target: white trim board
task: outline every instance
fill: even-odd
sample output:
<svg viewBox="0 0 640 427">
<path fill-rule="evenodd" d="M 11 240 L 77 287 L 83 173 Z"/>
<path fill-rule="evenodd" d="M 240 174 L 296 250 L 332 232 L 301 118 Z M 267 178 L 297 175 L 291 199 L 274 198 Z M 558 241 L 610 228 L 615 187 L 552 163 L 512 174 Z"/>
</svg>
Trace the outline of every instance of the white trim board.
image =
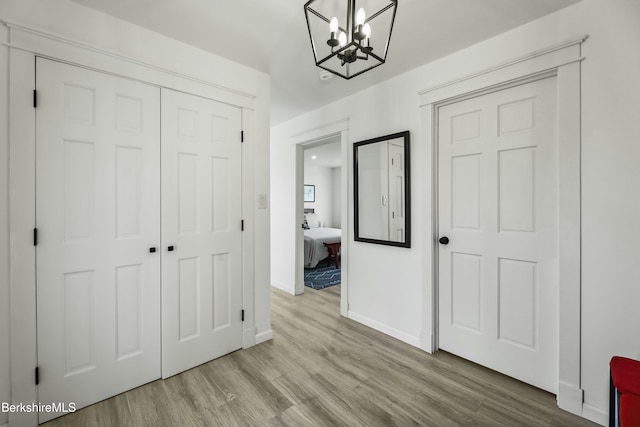
<svg viewBox="0 0 640 427">
<path fill-rule="evenodd" d="M 587 419 L 603 426 L 609 425 L 609 416 L 608 412 L 606 412 L 600 409 L 586 403 L 583 403 L 582 416 Z"/>
<path fill-rule="evenodd" d="M 273 330 L 269 330 L 255 335 L 255 343 L 256 345 L 270 340 L 273 339 Z"/>
<path fill-rule="evenodd" d="M 255 272 L 255 246 L 254 242 L 256 225 L 254 200 L 255 190 L 252 172 L 255 153 L 255 111 L 243 107 L 241 115 L 241 126 L 243 137 L 241 145 L 242 188 L 242 216 L 245 230 L 242 234 L 242 305 L 245 315 L 242 327 L 242 348 L 247 348 L 256 345 L 256 340 L 255 285 L 256 281 Z"/>
<path fill-rule="evenodd" d="M 419 338 L 408 334 L 385 324 L 349 310 L 348 314 L 348 318 L 369 327 L 399 340 L 412 346 L 420 348 L 420 340 Z"/>
<path fill-rule="evenodd" d="M 37 403 L 37 388 L 34 382 L 34 371 L 37 364 L 36 335 L 36 324 L 35 247 L 29 233 L 35 226 L 35 110 L 27 94 L 33 89 L 35 78 L 35 57 L 28 52 L 10 49 L 9 55 L 10 79 L 10 97 L 9 140 L 10 148 L 9 171 L 10 193 L 9 199 L 10 217 L 10 276 L 9 280 L 10 298 L 11 402 Z M 37 413 L 9 413 L 9 420 L 12 425 L 36 425 L 38 421 Z"/>
<path fill-rule="evenodd" d="M 526 55 L 452 81 L 419 92 L 424 141 L 431 150 L 427 150 L 427 158 L 421 160 L 431 169 L 427 172 L 433 182 L 424 184 L 434 193 L 425 220 L 432 225 L 432 234 L 425 237 L 426 261 L 431 263 L 433 281 L 423 287 L 423 309 L 432 314 L 423 318 L 422 329 L 433 333 L 433 352 L 437 347 L 437 242 L 432 237 L 437 231 L 437 158 L 436 154 L 438 107 L 457 100 L 555 74 L 558 80 L 558 106 L 559 172 L 559 284 L 559 354 L 558 403 L 561 408 L 578 415 L 586 415 L 581 386 L 581 316 L 581 192 L 580 159 L 581 146 L 580 81 L 581 44 L 587 37 L 585 36 Z"/>
<path fill-rule="evenodd" d="M 70 38 L 42 31 L 28 26 L 7 21 L 0 20 L 9 30 L 9 43 L 5 44 L 10 48 L 27 51 L 41 57 L 97 70 L 104 73 L 109 73 L 172 89 L 206 97 L 241 107 L 253 109 L 256 95 L 220 85 L 214 82 L 186 75 L 182 73 L 159 66 L 134 59 L 121 54 Z"/>
<path fill-rule="evenodd" d="M 271 286 L 278 289 L 293 295 L 295 294 L 293 285 L 284 285 L 281 283 L 277 281 L 271 281 Z"/>
<path fill-rule="evenodd" d="M 431 103 L 440 101 L 451 96 L 447 92 L 452 94 L 469 93 L 472 89 L 464 89 L 460 84 L 475 83 L 484 89 L 494 84 L 501 84 L 515 77 L 521 77 L 546 70 L 554 69 L 566 64 L 584 59 L 580 54 L 580 46 L 589 36 L 583 36 L 565 42 L 542 49 L 496 65 L 438 85 L 418 91 L 421 101 L 421 106 Z M 570 48 L 577 47 L 577 52 Z"/>
</svg>

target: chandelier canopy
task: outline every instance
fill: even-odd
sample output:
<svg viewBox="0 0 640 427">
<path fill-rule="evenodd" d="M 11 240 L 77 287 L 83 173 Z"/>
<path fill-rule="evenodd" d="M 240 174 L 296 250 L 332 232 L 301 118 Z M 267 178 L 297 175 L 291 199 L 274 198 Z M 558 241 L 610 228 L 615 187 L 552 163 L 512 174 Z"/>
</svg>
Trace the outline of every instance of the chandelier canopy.
<svg viewBox="0 0 640 427">
<path fill-rule="evenodd" d="M 308 29 L 315 61 L 317 66 L 346 79 L 350 79 L 384 63 L 386 58 L 397 8 L 397 0 L 309 0 L 304 7 Z"/>
</svg>

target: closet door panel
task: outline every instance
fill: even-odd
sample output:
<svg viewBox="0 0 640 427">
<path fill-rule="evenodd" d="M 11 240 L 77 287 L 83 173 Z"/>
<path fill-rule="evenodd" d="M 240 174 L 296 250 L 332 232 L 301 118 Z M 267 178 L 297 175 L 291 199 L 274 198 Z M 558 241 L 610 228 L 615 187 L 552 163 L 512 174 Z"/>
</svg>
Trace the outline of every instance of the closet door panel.
<svg viewBox="0 0 640 427">
<path fill-rule="evenodd" d="M 165 378 L 241 348 L 242 338 L 241 191 L 241 112 L 239 108 L 200 97 L 162 89 L 162 234 L 163 248 L 162 259 L 163 281 L 162 299 L 163 325 L 163 349 L 162 376 Z"/>
<path fill-rule="evenodd" d="M 152 86 L 48 60 L 37 59 L 38 107 L 36 111 L 37 140 L 36 145 L 36 217 L 39 239 L 37 249 L 37 285 L 38 363 L 40 372 L 39 399 L 41 403 L 74 402 L 79 408 L 159 378 L 160 374 L 160 255 L 149 251 L 160 244 L 160 90 Z M 40 413 L 40 423 L 64 413 Z"/>
</svg>

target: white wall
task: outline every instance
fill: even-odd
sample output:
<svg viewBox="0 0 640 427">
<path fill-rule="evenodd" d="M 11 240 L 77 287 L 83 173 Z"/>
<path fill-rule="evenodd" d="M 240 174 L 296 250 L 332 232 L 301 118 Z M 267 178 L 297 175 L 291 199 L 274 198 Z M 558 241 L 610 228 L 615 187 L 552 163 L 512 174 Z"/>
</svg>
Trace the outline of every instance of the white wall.
<svg viewBox="0 0 640 427">
<path fill-rule="evenodd" d="M 0 19 L 32 28 L 90 45 L 124 58 L 129 58 L 138 64 L 149 64 L 138 68 L 149 71 L 149 75 L 157 75 L 156 67 L 206 83 L 210 88 L 221 87 L 256 96 L 253 102 L 254 112 L 250 118 L 254 126 L 253 133 L 249 136 L 254 155 L 249 161 L 252 165 L 253 179 L 249 186 L 252 190 L 248 197 L 250 210 L 253 217 L 254 268 L 252 278 L 255 282 L 254 293 L 255 302 L 254 308 L 257 341 L 271 338 L 270 289 L 270 244 L 269 209 L 257 209 L 257 195 L 269 196 L 269 127 L 270 79 L 266 74 L 235 63 L 174 40 L 65 0 L 53 2 L 45 0 L 3 0 L 0 4 Z M 8 96 L 7 47 L 0 43 L 0 401 L 9 401 L 9 299 L 8 272 L 9 268 L 8 239 L 9 227 L 7 218 L 8 206 L 8 141 L 7 122 Z M 7 28 L 0 24 L 0 42 L 5 42 L 7 37 Z M 5 414 L 0 414 L 0 426 L 7 421 Z M 11 229 L 12 236 L 23 231 Z M 145 80 L 145 75 L 140 75 L 140 79 Z"/>
<path fill-rule="evenodd" d="M 8 250 L 9 246 L 8 201 L 8 121 L 7 102 L 0 101 L 0 344 L 0 382 L 0 403 L 10 401 L 10 384 L 9 346 L 4 344 L 9 342 L 9 257 Z M 0 100 L 8 99 L 8 76 L 8 48 L 2 44 L 7 41 L 7 35 L 6 28 L 0 27 Z M 7 414 L 0 412 L 0 425 L 7 423 L 8 419 Z"/>
<path fill-rule="evenodd" d="M 331 168 L 317 166 L 307 163 L 304 165 L 304 185 L 315 185 L 315 202 L 304 202 L 304 208 L 313 208 L 315 213 L 318 215 L 321 222 L 321 226 L 326 227 L 333 227 L 333 174 Z"/>
<path fill-rule="evenodd" d="M 421 330 L 421 325 L 431 325 L 431 295 L 423 291 L 431 287 L 430 260 L 427 248 L 431 241 L 430 226 L 421 221 L 430 202 L 430 179 L 421 172 L 421 159 L 429 158 L 421 131 L 417 92 L 547 47 L 585 35 L 590 36 L 583 45 L 582 84 L 582 351 L 580 363 L 584 398 L 583 415 L 605 425 L 608 408 L 608 361 L 614 353 L 640 359 L 640 309 L 640 281 L 636 266 L 640 257 L 640 198 L 637 191 L 640 178 L 640 82 L 637 71 L 640 67 L 640 3 L 636 0 L 585 0 L 580 3 L 416 69 L 406 74 L 272 128 L 272 179 L 277 182 L 294 176 L 292 135 L 349 117 L 350 142 L 408 129 L 411 131 L 412 249 L 406 249 L 356 243 L 349 235 L 349 316 L 426 349 L 431 330 Z M 287 259 L 293 248 L 294 234 L 275 220 L 272 225 L 279 238 L 273 241 L 272 250 Z M 273 198 L 280 201 L 272 216 L 280 220 L 293 214 L 290 210 L 292 189 L 272 187 Z M 272 281 L 287 281 L 290 267 L 273 263 Z M 402 60 L 393 56 L 393 46 L 388 61 Z M 345 165 L 351 165 L 349 159 L 343 159 Z"/>
<path fill-rule="evenodd" d="M 333 198 L 332 227 L 335 228 L 342 228 L 342 175 L 342 167 L 332 168 L 333 182 L 333 187 L 332 192 Z"/>
<path fill-rule="evenodd" d="M 295 135 L 348 118 L 350 142 L 356 142 L 387 134 L 409 130 L 414 138 L 420 134 L 420 119 L 417 101 L 417 91 L 424 86 L 403 77 L 392 80 L 304 115 L 271 129 L 272 234 L 279 237 L 272 240 L 272 252 L 280 255 L 272 259 L 272 284 L 293 294 L 295 279 L 293 267 L 295 234 Z M 349 238 L 349 272 L 349 315 L 415 345 L 419 344 L 421 313 L 422 252 L 421 241 L 417 240 L 410 249 L 367 244 L 353 241 L 352 171 L 348 182 L 342 182 L 342 191 L 348 191 L 350 201 L 348 222 Z M 420 218 L 422 211 L 418 190 L 412 188 L 413 206 L 413 216 Z M 427 182 L 420 169 L 412 165 L 414 182 Z M 412 146 L 413 162 L 422 156 L 422 148 L 417 144 Z M 412 224 L 412 232 L 419 236 L 423 231 L 422 224 L 418 221 Z M 349 157 L 342 159 L 342 165 L 351 171 L 352 152 L 349 148 Z"/>
</svg>

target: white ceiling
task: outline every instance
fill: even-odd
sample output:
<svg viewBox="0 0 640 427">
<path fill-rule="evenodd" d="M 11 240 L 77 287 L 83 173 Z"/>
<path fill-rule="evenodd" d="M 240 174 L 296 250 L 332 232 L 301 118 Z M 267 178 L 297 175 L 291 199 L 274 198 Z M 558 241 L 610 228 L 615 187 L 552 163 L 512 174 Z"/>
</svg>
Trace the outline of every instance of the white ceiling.
<svg viewBox="0 0 640 427">
<path fill-rule="evenodd" d="M 340 167 L 342 163 L 341 146 L 340 136 L 323 141 L 309 148 L 305 147 L 304 152 L 304 162 L 305 166 L 316 166 L 330 168 Z"/>
<path fill-rule="evenodd" d="M 72 0 L 77 3 L 106 13 L 262 71 L 271 74 L 271 124 L 277 124 L 424 64 L 573 4 L 581 0 L 400 0 L 386 64 L 348 81 L 335 77 L 326 83 L 319 80 L 319 70 L 314 63 L 303 8 L 305 0 Z"/>
</svg>

